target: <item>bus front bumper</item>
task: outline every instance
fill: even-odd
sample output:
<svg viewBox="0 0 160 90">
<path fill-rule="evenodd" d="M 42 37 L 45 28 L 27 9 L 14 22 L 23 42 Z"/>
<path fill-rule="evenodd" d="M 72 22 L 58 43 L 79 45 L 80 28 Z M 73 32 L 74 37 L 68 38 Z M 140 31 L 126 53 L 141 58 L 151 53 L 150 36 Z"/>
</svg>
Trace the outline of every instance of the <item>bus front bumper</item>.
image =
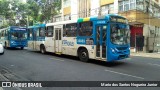
<svg viewBox="0 0 160 90">
<path fill-rule="evenodd" d="M 113 54 L 113 53 L 109 55 L 107 61 L 112 62 L 113 61 L 122 60 L 130 57 L 130 53 L 128 52 L 129 53 L 117 54 Z"/>
<path fill-rule="evenodd" d="M 26 47 L 27 46 L 27 42 L 13 42 L 15 43 L 11 42 L 10 45 L 10 47 Z"/>
</svg>

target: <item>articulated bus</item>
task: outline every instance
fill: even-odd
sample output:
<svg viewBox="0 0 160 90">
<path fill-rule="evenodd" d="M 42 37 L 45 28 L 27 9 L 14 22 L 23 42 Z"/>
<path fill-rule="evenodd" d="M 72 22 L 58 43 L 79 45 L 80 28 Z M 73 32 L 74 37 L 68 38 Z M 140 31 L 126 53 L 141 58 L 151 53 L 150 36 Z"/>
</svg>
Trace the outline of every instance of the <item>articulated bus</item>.
<svg viewBox="0 0 160 90">
<path fill-rule="evenodd" d="M 10 26 L 10 27 L 2 29 L 0 29 L 0 40 L 5 48 L 11 47 L 12 48 L 20 47 L 22 49 L 27 46 L 27 31 L 26 27 L 12 26 Z"/>
<path fill-rule="evenodd" d="M 128 23 L 128 20 L 123 17 L 117 15 L 113 15 L 109 14 L 104 16 L 99 17 L 81 18 L 77 20 L 79 21 L 65 21 L 53 23 L 49 23 L 44 26 L 46 26 L 45 33 L 44 31 L 40 31 L 38 33 L 42 32 L 43 39 L 42 41 L 42 37 L 36 40 L 39 43 L 37 47 L 39 49 L 36 49 L 40 51 L 43 53 L 48 52 L 52 52 L 58 54 L 63 54 L 67 55 L 78 56 L 81 61 L 87 61 L 90 59 L 105 61 L 109 62 L 123 59 L 128 58 L 130 55 L 130 31 Z"/>
</svg>

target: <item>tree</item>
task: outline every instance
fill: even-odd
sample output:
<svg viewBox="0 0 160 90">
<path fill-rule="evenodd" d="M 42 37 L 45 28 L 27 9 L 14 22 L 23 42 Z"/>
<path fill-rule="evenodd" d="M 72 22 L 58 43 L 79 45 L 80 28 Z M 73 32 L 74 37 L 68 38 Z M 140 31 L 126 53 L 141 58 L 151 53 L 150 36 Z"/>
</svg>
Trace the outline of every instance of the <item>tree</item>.
<svg viewBox="0 0 160 90">
<path fill-rule="evenodd" d="M 42 21 L 45 21 L 52 20 L 53 16 L 59 14 L 59 12 L 61 8 L 61 0 L 39 0 L 37 1 L 39 6 L 41 6 L 41 10 L 40 8 L 42 15 L 40 15 L 44 17 L 43 18 L 39 18 L 41 22 Z"/>
<path fill-rule="evenodd" d="M 7 0 L 0 0 L 0 15 L 6 16 L 4 17 L 7 18 L 10 16 L 10 12 L 8 11 L 10 11 L 9 7 L 8 7 L 10 2 Z"/>
<path fill-rule="evenodd" d="M 0 15 L 1 15 L 6 18 L 5 19 L 9 21 L 8 23 L 7 21 L 8 25 L 16 25 L 15 20 L 20 19 L 20 23 L 23 25 L 26 25 L 27 21 L 27 17 L 28 18 L 30 22 L 28 23 L 37 22 L 42 22 L 51 20 L 51 18 L 55 15 L 59 14 L 59 11 L 61 7 L 61 0 L 55 0 L 57 1 L 53 0 L 27 0 L 27 3 L 22 3 L 22 1 L 20 0 L 0 0 Z M 17 17 L 22 17 L 20 18 Z"/>
</svg>

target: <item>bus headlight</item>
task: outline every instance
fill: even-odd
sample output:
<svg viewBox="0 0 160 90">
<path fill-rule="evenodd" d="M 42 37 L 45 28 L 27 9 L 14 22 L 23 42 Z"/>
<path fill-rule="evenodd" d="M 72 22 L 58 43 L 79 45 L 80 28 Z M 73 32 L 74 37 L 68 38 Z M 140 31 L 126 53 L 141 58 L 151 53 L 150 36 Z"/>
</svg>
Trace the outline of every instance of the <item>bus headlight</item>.
<svg viewBox="0 0 160 90">
<path fill-rule="evenodd" d="M 111 49 L 112 53 L 115 53 L 115 51 L 112 47 Z"/>
<path fill-rule="evenodd" d="M 116 47 L 115 50 L 116 52 L 120 52 L 119 51 Z"/>
<path fill-rule="evenodd" d="M 14 44 L 15 42 L 16 41 L 11 41 L 11 44 Z"/>
</svg>

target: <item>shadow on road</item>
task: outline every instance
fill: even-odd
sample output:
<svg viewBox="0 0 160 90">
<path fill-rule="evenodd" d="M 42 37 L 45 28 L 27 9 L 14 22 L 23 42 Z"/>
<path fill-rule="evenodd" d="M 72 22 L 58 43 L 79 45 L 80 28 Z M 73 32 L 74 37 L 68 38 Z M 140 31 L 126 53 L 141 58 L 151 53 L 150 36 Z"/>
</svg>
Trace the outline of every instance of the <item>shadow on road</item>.
<svg viewBox="0 0 160 90">
<path fill-rule="evenodd" d="M 104 66 L 109 67 L 115 67 L 120 66 L 126 64 L 125 62 L 120 61 L 108 62 L 95 60 L 90 60 L 90 64 L 91 63 Z"/>
<path fill-rule="evenodd" d="M 103 66 L 108 67 L 113 67 L 120 66 L 126 64 L 125 62 L 120 61 L 108 62 L 102 61 L 91 59 L 90 58 L 88 62 L 83 62 L 85 63 L 89 63 Z M 80 61 L 78 57 L 66 55 L 59 55 L 52 53 L 46 53 L 46 55 L 51 55 L 56 57 L 59 58 L 63 59 L 64 58 L 65 59 L 77 61 Z"/>
<path fill-rule="evenodd" d="M 89 63 L 103 66 L 108 67 L 115 67 L 120 66 L 126 64 L 125 62 L 122 61 L 124 60 L 120 61 L 108 62 L 102 61 L 91 59 L 87 62 L 83 62 L 85 63 Z M 65 59 L 69 60 L 78 61 L 80 62 L 79 58 L 75 56 L 65 55 L 61 54 L 63 55 L 58 55 L 54 53 L 47 52 L 47 53 L 41 55 L 48 55 L 53 56 L 59 59 L 63 59 L 61 60 Z M 38 51 L 30 51 L 30 52 L 42 54 Z"/>
<path fill-rule="evenodd" d="M 20 48 L 9 48 L 8 46 L 7 50 L 23 50 Z"/>
</svg>

